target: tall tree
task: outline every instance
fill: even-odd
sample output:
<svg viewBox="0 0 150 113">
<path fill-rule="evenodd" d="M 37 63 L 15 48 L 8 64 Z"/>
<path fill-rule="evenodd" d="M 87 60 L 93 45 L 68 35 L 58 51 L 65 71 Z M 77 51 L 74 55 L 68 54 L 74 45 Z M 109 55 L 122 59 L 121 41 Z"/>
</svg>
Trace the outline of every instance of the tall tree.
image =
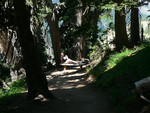
<svg viewBox="0 0 150 113">
<path fill-rule="evenodd" d="M 122 11 L 115 10 L 115 40 L 116 48 L 118 51 L 124 47 L 122 46 L 128 46 L 128 38 L 126 29 L 125 14 L 124 9 L 123 7 Z"/>
<path fill-rule="evenodd" d="M 137 45 L 140 43 L 140 39 L 139 28 L 139 11 L 137 6 L 133 5 L 131 7 L 131 44 L 132 46 Z"/>
<path fill-rule="evenodd" d="M 62 40 L 62 43 L 63 47 L 70 46 L 68 47 L 67 47 L 69 51 L 68 52 L 70 57 L 75 60 L 79 60 L 81 57 L 85 57 L 86 45 L 86 36 L 87 28 L 84 26 L 87 25 L 87 18 L 90 13 L 90 5 L 89 1 L 82 0 L 70 1 L 72 0 L 67 0 L 65 6 L 66 4 L 66 8 L 67 9 L 63 10 L 62 16 L 61 20 L 62 19 L 64 24 L 61 27 L 61 33 L 63 33 L 64 37 Z M 64 1 L 66 0 L 61 0 Z M 63 41 L 66 40 L 68 41 Z M 67 44 L 65 43 L 68 42 Z"/>
<path fill-rule="evenodd" d="M 47 82 L 46 77 L 43 72 L 41 67 L 41 63 L 40 58 L 37 51 L 38 51 L 35 44 L 34 43 L 34 39 L 30 29 L 30 12 L 29 8 L 27 11 L 26 1 L 24 0 L 13 0 L 14 4 L 14 6 L 16 14 L 16 22 L 18 27 L 18 31 L 17 32 L 20 44 L 22 48 L 23 60 L 23 66 L 26 71 L 27 80 L 28 88 L 28 97 L 29 99 L 33 99 L 40 94 L 41 94 L 46 98 L 53 99 L 55 98 L 52 93 L 48 90 L 48 86 Z"/>
<path fill-rule="evenodd" d="M 119 5 L 124 1 L 122 0 L 117 0 L 119 1 L 115 0 L 113 1 L 117 3 L 117 7 L 116 5 L 117 8 L 120 7 L 120 10 L 117 10 L 116 8 L 115 13 L 115 38 L 116 50 L 120 51 L 123 47 L 124 46 L 128 46 L 128 42 L 129 44 L 128 39 L 126 28 L 126 21 L 125 17 L 126 17 L 125 13 L 125 9 L 124 6 Z"/>
<path fill-rule="evenodd" d="M 83 51 L 85 48 L 84 42 L 82 41 L 85 41 L 85 38 L 82 34 L 81 36 L 81 32 L 80 35 L 78 37 L 78 42 L 77 40 L 75 44 L 78 45 L 76 47 L 78 51 L 76 51 L 76 56 L 79 56 L 75 59 L 78 60 L 83 56 L 84 56 L 83 53 L 84 55 L 84 51 Z M 83 2 L 80 0 L 76 0 L 78 1 L 78 5 L 76 11 L 76 16 L 75 14 L 76 18 L 76 23 L 75 23 L 77 27 L 81 27 L 81 26 L 83 22 L 82 23 L 83 19 L 82 21 L 83 15 L 83 8 L 82 10 Z"/>
<path fill-rule="evenodd" d="M 47 16 L 48 26 L 49 24 L 51 36 L 53 49 L 54 53 L 54 57 L 56 64 L 57 67 L 60 63 L 60 59 L 61 47 L 61 42 L 60 44 L 61 40 L 60 42 L 61 36 L 59 30 L 58 20 L 57 18 L 57 14 L 55 8 L 56 7 L 52 4 L 52 0 L 46 0 L 46 6 L 51 8 L 52 9 L 52 13 L 51 11 Z"/>
<path fill-rule="evenodd" d="M 80 30 L 77 30 L 81 27 L 82 21 L 82 5 L 81 7 L 82 3 L 80 2 L 79 4 L 79 0 L 74 1 L 70 0 L 61 0 L 61 2 L 65 2 L 65 4 L 66 8 L 65 8 L 61 11 L 59 17 L 60 15 L 60 20 L 63 21 L 63 25 L 62 23 L 60 30 L 61 30 L 62 39 L 61 40 L 62 48 L 67 54 L 68 52 L 68 55 L 71 59 L 78 60 L 81 58 L 82 39 L 80 36 L 81 36 L 81 34 Z"/>
</svg>

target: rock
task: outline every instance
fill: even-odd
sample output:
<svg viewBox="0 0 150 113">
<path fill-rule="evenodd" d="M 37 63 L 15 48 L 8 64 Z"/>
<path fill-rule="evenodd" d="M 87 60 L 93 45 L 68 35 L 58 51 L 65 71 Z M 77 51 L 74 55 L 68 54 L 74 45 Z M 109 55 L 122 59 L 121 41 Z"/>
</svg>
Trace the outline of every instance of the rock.
<svg viewBox="0 0 150 113">
<path fill-rule="evenodd" d="M 10 73 L 12 82 L 13 82 L 24 77 L 25 77 L 26 73 L 24 69 L 22 68 L 18 69 L 20 70 L 16 70 L 10 69 Z"/>
<path fill-rule="evenodd" d="M 10 71 L 10 73 L 12 82 L 16 81 L 18 78 L 17 70 L 14 70 L 14 72 L 11 68 Z"/>
</svg>

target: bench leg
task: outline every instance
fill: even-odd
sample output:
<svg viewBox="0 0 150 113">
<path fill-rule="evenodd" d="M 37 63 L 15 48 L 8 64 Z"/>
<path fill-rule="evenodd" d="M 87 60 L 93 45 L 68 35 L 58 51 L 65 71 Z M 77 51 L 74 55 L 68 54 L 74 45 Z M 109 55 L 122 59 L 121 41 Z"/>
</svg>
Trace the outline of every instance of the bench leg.
<svg viewBox="0 0 150 113">
<path fill-rule="evenodd" d="M 67 66 L 64 66 L 64 71 L 67 70 Z"/>
<path fill-rule="evenodd" d="M 82 69 L 82 65 L 80 65 L 80 69 Z"/>
</svg>

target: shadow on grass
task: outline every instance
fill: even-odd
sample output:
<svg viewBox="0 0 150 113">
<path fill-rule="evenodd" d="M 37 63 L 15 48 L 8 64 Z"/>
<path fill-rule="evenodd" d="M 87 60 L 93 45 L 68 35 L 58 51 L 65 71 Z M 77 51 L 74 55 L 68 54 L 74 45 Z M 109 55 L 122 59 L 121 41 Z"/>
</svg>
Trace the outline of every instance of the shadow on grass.
<svg viewBox="0 0 150 113">
<path fill-rule="evenodd" d="M 129 83 L 129 80 L 131 84 L 134 83 L 134 82 L 149 76 L 150 74 L 150 70 L 149 72 L 150 66 L 150 46 L 147 46 L 147 47 L 137 52 L 136 54 L 130 55 L 124 58 L 119 62 L 118 62 L 116 66 L 104 73 L 102 77 L 99 78 L 103 81 L 103 85 L 105 86 L 109 85 L 111 86 L 113 81 L 114 83 L 116 79 L 116 78 L 120 78 L 121 79 L 123 77 L 125 78 L 122 80 L 117 80 L 117 81 L 124 82 L 123 80 L 127 80 L 126 82 L 128 81 Z M 106 79 L 108 81 L 105 81 Z M 105 80 L 103 80 L 104 78 Z"/>
<path fill-rule="evenodd" d="M 135 113 L 139 112 L 143 105 L 145 105 L 145 103 L 141 102 L 141 100 L 136 95 L 134 83 L 137 81 L 149 76 L 150 76 L 150 70 L 149 72 L 150 66 L 150 46 L 146 46 L 145 48 L 141 50 L 136 53 L 130 55 L 124 58 L 119 62 L 118 62 L 116 66 L 109 70 L 105 72 L 103 70 L 99 70 L 102 71 L 98 76 L 97 80 L 95 84 L 107 90 L 110 95 L 110 99 L 109 99 L 112 106 L 113 107 L 115 107 L 118 111 L 118 113 L 125 113 L 123 112 Z M 104 68 L 106 67 L 102 67 L 100 68 Z"/>
</svg>

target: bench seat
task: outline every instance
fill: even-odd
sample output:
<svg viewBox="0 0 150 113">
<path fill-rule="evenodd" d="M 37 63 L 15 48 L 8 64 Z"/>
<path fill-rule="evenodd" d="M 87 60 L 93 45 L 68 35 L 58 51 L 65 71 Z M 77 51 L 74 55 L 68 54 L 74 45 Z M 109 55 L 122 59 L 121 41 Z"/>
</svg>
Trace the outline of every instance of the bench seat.
<svg viewBox="0 0 150 113">
<path fill-rule="evenodd" d="M 59 64 L 62 66 L 64 66 L 64 70 L 66 70 L 68 65 L 68 67 L 75 67 L 80 66 L 81 69 L 83 67 L 81 66 L 88 64 L 86 63 L 83 62 L 79 63 L 75 63 L 77 64 L 69 63 L 70 64 L 64 63 Z"/>
</svg>

